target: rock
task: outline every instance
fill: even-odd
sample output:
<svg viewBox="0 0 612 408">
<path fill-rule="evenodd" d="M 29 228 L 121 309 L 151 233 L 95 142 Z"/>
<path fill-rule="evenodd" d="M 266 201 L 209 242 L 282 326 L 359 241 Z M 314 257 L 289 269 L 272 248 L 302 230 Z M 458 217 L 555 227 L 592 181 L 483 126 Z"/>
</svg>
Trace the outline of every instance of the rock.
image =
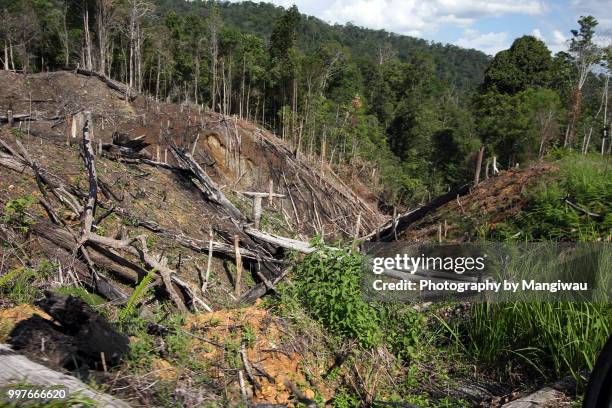
<svg viewBox="0 0 612 408">
<path fill-rule="evenodd" d="M 503 405 L 502 408 L 527 408 L 550 407 L 560 407 L 565 405 L 569 406 L 570 405 L 565 396 L 562 392 L 550 387 L 546 387 L 525 397 L 524 397 Z"/>
</svg>

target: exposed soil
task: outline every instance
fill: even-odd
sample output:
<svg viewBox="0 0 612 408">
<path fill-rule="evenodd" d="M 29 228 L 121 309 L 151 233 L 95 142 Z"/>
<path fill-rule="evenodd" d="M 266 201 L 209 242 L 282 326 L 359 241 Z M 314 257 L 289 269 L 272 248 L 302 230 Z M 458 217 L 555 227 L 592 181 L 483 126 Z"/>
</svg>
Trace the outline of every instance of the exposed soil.
<svg viewBox="0 0 612 408">
<path fill-rule="evenodd" d="M 287 380 L 299 387 L 304 394 L 311 399 L 315 397 L 315 390 L 326 399 L 332 396 L 321 378 L 322 367 L 312 367 L 312 361 L 304 358 L 310 354 L 308 350 L 301 350 L 298 343 L 290 332 L 285 321 L 272 315 L 267 310 L 256 305 L 246 308 L 222 310 L 211 313 L 190 316 L 183 328 L 199 337 L 225 346 L 226 350 L 196 338 L 190 343 L 194 359 L 216 366 L 212 376 L 219 380 L 223 379 L 227 370 L 232 367 L 233 359 L 240 359 L 239 349 L 244 342 L 248 360 L 262 389 L 255 391 L 252 402 L 257 403 L 293 404 L 295 397 L 285 383 Z M 231 391 L 235 399 L 240 398 L 240 389 L 235 387 Z"/>
<path fill-rule="evenodd" d="M 446 236 L 442 241 L 453 243 L 469 241 L 473 236 L 465 231 L 474 231 L 478 227 L 485 225 L 491 229 L 495 229 L 496 224 L 514 216 L 520 211 L 525 204 L 527 198 L 525 193 L 531 185 L 549 180 L 554 177 L 558 169 L 553 163 L 538 163 L 523 169 L 512 169 L 505 171 L 480 183 L 477 187 L 471 189 L 470 193 L 451 201 L 434 212 L 427 215 L 411 225 L 406 229 L 398 233 L 398 240 L 414 242 L 432 242 L 438 240 L 438 229 L 442 228 L 443 236 L 446 223 Z"/>
</svg>

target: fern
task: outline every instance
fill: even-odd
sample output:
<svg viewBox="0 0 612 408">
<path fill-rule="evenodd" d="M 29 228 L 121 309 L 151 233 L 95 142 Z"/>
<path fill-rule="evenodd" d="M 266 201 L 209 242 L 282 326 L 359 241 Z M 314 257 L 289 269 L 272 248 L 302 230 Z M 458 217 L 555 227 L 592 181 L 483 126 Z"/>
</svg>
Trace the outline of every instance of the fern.
<svg viewBox="0 0 612 408">
<path fill-rule="evenodd" d="M 120 321 L 124 321 L 135 313 L 136 306 L 147 294 L 147 288 L 149 284 L 153 279 L 155 275 L 155 269 L 153 269 L 140 281 L 131 295 L 125 307 L 120 311 L 119 318 Z"/>
</svg>

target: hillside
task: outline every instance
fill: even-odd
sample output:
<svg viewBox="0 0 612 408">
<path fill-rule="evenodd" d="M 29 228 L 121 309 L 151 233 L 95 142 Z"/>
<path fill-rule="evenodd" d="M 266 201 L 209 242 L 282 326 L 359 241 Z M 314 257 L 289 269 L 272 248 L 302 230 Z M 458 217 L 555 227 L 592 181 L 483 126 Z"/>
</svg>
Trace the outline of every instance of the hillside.
<svg viewBox="0 0 612 408">
<path fill-rule="evenodd" d="M 282 351 L 297 344 L 283 340 L 280 332 L 271 333 L 273 322 L 284 332 L 285 323 L 259 308 L 222 310 L 238 301 L 252 303 L 282 278 L 286 267 L 282 248 L 250 232 L 255 225 L 262 232 L 305 241 L 317 234 L 328 240 L 367 233 L 384 219 L 365 197 L 359 197 L 326 167 L 316 167 L 296 158 L 277 137 L 243 120 L 203 111 L 194 106 L 159 103 L 142 95 L 131 101 L 120 90 L 112 89 L 99 79 L 66 71 L 27 76 L 0 72 L 0 112 L 14 111 L 15 127 L 0 129 L 0 188 L 2 257 L 0 287 L 2 291 L 2 342 L 14 325 L 36 313 L 47 314 L 19 303 L 30 302 L 41 295 L 40 288 L 50 288 L 83 296 L 83 288 L 122 305 L 151 269 L 164 271 L 152 283 L 159 300 L 192 310 L 221 310 L 216 313 L 189 317 L 183 329 L 192 334 L 215 321 L 229 319 L 237 325 L 249 324 L 260 341 L 249 351 L 249 358 L 259 361 L 261 354 L 269 357 L 259 368 L 280 381 L 270 380 L 255 400 L 285 403 L 294 394 L 282 379 L 302 382 L 305 374 L 300 365 L 306 354 Z M 72 252 L 83 217 L 83 206 L 92 182 L 84 165 L 80 129 L 72 140 L 73 123 L 76 128 L 84 110 L 91 112 L 98 191 L 93 223 L 96 238 L 85 241 L 82 254 Z M 130 360 L 139 366 L 159 368 L 158 380 L 179 381 L 186 376 L 161 357 L 148 360 Z M 68 368 L 57 361 L 57 349 L 51 348 L 44 354 L 23 349 L 31 358 L 57 369 Z M 263 213 L 258 226 L 254 224 L 250 192 L 263 192 Z M 210 175 L 210 186 L 185 169 L 181 157 L 193 158 L 203 173 Z M 217 337 L 241 339 L 241 333 L 220 331 L 216 333 L 207 329 L 201 333 L 214 343 Z M 127 237 L 145 236 L 145 247 L 119 246 Z M 202 343 L 200 365 L 218 359 Z M 135 153 L 119 145 L 121 139 L 134 141 L 123 146 L 147 145 Z M 205 189 L 212 186 L 230 200 L 225 204 Z M 119 393 L 130 398 L 139 391 L 136 385 L 132 391 Z M 159 306 L 142 304 L 149 315 Z M 90 294 L 84 298 L 98 306 L 102 305 Z M 223 374 L 212 382 L 222 388 Z M 243 260 L 233 262 L 238 247 Z M 237 274 L 238 268 L 244 268 L 241 284 Z M 139 333 L 140 341 L 148 341 L 147 333 Z M 165 282 L 164 274 L 170 272 L 172 283 Z M 239 398 L 231 390 L 224 398 Z M 272 202 L 268 197 L 271 188 L 275 196 Z M 264 350 L 278 347 L 282 353 Z M 156 260 L 145 254 L 156 252 Z M 186 399 L 194 398 L 188 389 Z M 365 186 L 357 186 L 363 195 Z"/>
<path fill-rule="evenodd" d="M 533 367 L 516 358 L 512 373 L 491 364 L 499 355 L 481 355 L 478 363 L 461 353 L 480 344 L 465 333 L 472 333 L 479 305 L 370 305 L 360 295 L 361 255 L 348 249 L 324 247 L 321 242 L 354 243 L 354 236 L 376 238 L 390 223 L 377 211 L 374 196 L 354 177 L 343 181 L 327 166 L 300 159 L 276 136 L 244 120 L 203 110 L 198 105 L 163 103 L 146 96 L 130 96 L 125 85 L 82 71 L 27 75 L 0 72 L 0 111 L 12 115 L 13 127 L 0 129 L 0 236 L 3 260 L 0 266 L 0 342 L 8 342 L 18 354 L 5 356 L 28 356 L 32 364 L 97 382 L 96 391 L 75 385 L 105 401 L 116 397 L 135 406 L 234 406 L 240 403 L 349 407 L 396 399 L 420 406 L 501 406 L 552 382 L 551 377 L 534 376 Z M 436 241 L 442 224 L 444 242 L 475 241 L 496 232 L 497 225 L 511 226 L 531 211 L 537 185 L 554 185 L 574 176 L 578 184 L 566 184 L 565 198 L 607 215 L 607 187 L 584 188 L 586 170 L 592 183 L 607 183 L 605 165 L 569 158 L 506 170 L 473 186 L 452 191 L 400 217 L 391 239 L 413 243 Z M 564 379 L 542 397 L 568 403 L 575 397 L 575 381 Z M 71 328 L 85 322 L 91 331 L 102 325 L 103 344 L 81 339 L 82 333 Z M 609 240 L 608 218 L 588 228 L 601 231 L 603 239 Z M 563 205 L 588 224 L 590 217 L 554 198 L 551 205 Z M 599 326 L 588 326 L 588 335 L 599 343 L 604 336 Z M 591 316 L 609 316 L 607 309 L 584 304 Z M 545 353 L 538 362 L 541 373 L 552 373 Z M 261 217 L 252 210 L 257 192 L 262 200 Z M 515 339 L 517 347 L 531 347 L 531 336 Z M 83 234 L 92 197 L 91 231 Z M 559 309 L 568 319 L 584 311 Z M 539 330 L 553 327 L 540 320 Z M 512 343 L 495 350 L 512 350 Z M 464 340 L 462 348 L 448 345 Z M 85 125 L 90 112 L 93 126 Z M 307 241 L 318 235 L 313 247 Z"/>
<path fill-rule="evenodd" d="M 298 45 L 304 52 L 313 52 L 318 50 L 323 43 L 336 42 L 350 49 L 354 57 L 361 59 L 374 60 L 378 57 L 378 51 L 388 44 L 401 61 L 410 62 L 424 54 L 430 57 L 435 65 L 435 69 L 439 79 L 445 83 L 453 85 L 463 92 L 473 92 L 482 82 L 485 70 L 490 58 L 480 51 L 461 48 L 450 44 L 437 43 L 417 38 L 388 32 L 384 30 L 374 30 L 349 24 L 345 25 L 331 25 L 313 16 L 302 15 L 298 33 Z M 222 17 L 226 26 L 244 33 L 253 34 L 266 39 L 270 38 L 274 24 L 285 12 L 285 8 L 268 3 L 258 3 L 250 1 L 234 2 L 219 2 Z M 211 16 L 211 2 L 189 2 L 182 0 L 155 0 L 158 7 L 157 11 L 161 16 L 170 11 L 185 15 L 192 14 L 205 17 Z"/>
<path fill-rule="evenodd" d="M 496 229 L 496 225 L 516 218 L 523 210 L 528 201 L 529 195 L 538 184 L 555 179 L 555 175 L 559 170 L 557 165 L 547 162 L 530 165 L 526 168 L 520 169 L 516 168 L 503 171 L 498 175 L 482 182 L 478 186 L 470 188 L 467 194 L 457 194 L 453 197 L 449 197 L 449 201 L 438 208 L 402 228 L 396 231 L 397 240 L 414 243 L 425 242 L 433 242 L 438 240 L 438 231 L 441 226 L 444 242 L 450 243 L 473 242 L 484 237 L 477 234 L 488 233 Z"/>
</svg>

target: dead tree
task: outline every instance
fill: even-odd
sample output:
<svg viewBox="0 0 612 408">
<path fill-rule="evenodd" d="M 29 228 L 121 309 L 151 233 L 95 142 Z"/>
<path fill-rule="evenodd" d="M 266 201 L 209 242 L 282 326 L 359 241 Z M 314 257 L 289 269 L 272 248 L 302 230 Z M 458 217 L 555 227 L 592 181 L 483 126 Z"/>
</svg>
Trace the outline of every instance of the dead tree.
<svg viewBox="0 0 612 408">
<path fill-rule="evenodd" d="M 474 179 L 474 186 L 478 185 L 480 180 L 480 176 L 482 164 L 484 153 L 484 146 L 482 146 L 479 151 L 478 154 L 476 162 L 475 174 Z"/>
</svg>

